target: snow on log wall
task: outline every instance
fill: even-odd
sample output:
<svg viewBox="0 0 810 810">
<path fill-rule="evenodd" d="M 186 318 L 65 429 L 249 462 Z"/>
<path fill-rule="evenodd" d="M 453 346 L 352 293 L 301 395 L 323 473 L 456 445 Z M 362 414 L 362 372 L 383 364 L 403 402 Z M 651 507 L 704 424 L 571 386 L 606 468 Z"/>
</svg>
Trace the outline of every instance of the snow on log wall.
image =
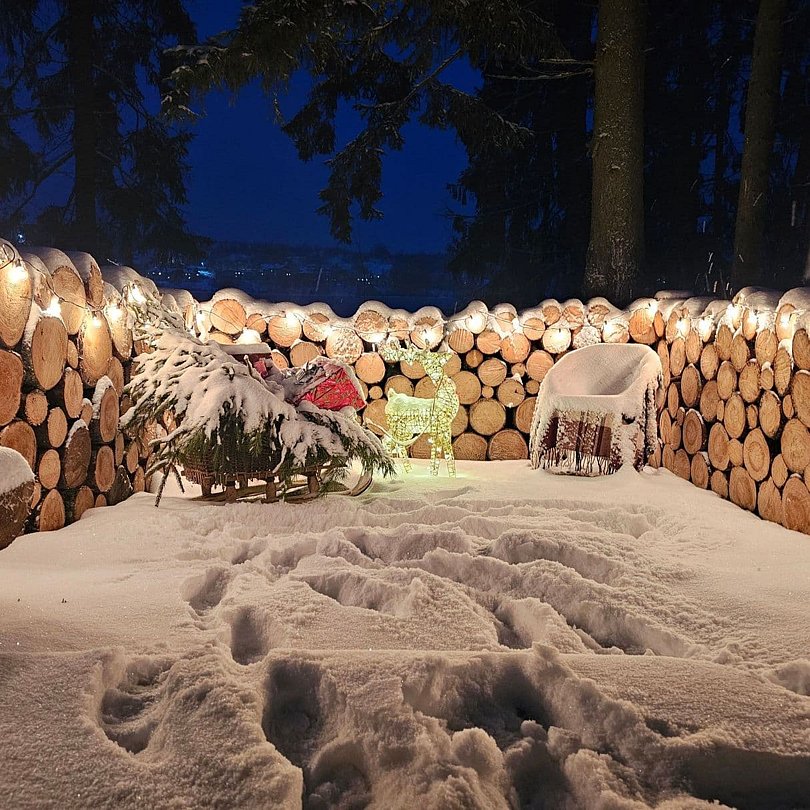
<svg viewBox="0 0 810 810">
<path fill-rule="evenodd" d="M 0 445 L 19 450 L 37 476 L 27 530 L 51 530 L 78 519 L 86 509 L 115 503 L 148 487 L 149 442 L 125 436 L 118 428 L 118 416 L 129 407 L 124 389 L 137 348 L 123 295 L 126 290 L 182 316 L 190 332 L 225 344 L 269 343 L 278 367 L 299 366 L 319 353 L 353 364 L 368 399 L 362 419 L 376 434 L 385 428 L 385 403 L 391 389 L 429 398 L 433 386 L 419 365 L 385 363 L 378 345 L 391 336 L 430 348 L 444 347 L 455 355 L 445 368 L 457 385 L 461 406 L 452 428 L 456 458 L 478 460 L 527 459 L 528 439 L 537 394 L 546 372 L 566 353 L 596 342 L 636 342 L 654 347 L 662 361 L 665 387 L 660 403 L 659 447 L 651 462 L 771 520 L 810 534 L 810 430 L 810 288 L 781 293 L 744 289 L 730 302 L 663 292 L 619 310 L 603 299 L 546 301 L 522 313 L 505 304 L 490 308 L 477 301 L 453 316 L 429 306 L 412 313 L 368 301 L 351 318 L 340 318 L 325 304 L 300 305 L 256 300 L 236 289 L 221 290 L 209 302 L 198 302 L 185 290 L 161 290 L 129 267 L 99 267 L 89 254 L 70 254 L 47 248 L 16 249 L 0 240 Z M 429 457 L 429 444 L 422 438 L 411 447 L 414 457 Z"/>
<path fill-rule="evenodd" d="M 103 272 L 89 254 L 67 254 L 51 248 L 25 248 L 19 253 L 11 244 L 0 239 L 0 446 L 18 451 L 35 475 L 25 531 L 50 531 L 79 519 L 87 509 L 115 504 L 148 487 L 148 442 L 125 436 L 119 428 L 119 414 L 129 406 L 124 391 L 135 349 L 131 320 L 118 289 L 105 282 Z M 143 278 L 145 291 L 151 283 Z"/>
</svg>

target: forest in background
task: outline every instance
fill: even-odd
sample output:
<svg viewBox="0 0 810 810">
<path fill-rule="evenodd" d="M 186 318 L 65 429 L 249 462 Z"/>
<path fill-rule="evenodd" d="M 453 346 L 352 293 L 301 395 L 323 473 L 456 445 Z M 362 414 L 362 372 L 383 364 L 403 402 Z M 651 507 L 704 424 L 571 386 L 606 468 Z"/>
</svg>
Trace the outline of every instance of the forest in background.
<svg viewBox="0 0 810 810">
<path fill-rule="evenodd" d="M 292 117 L 278 120 L 304 160 L 328 160 L 331 174 L 320 201 L 337 239 L 350 240 L 353 218 L 375 219 L 386 152 L 407 147 L 400 132 L 407 121 L 454 131 L 468 156 L 468 166 L 448 191 L 448 216 L 453 217 L 455 236 L 448 252 L 448 270 L 488 281 L 488 297 L 527 305 L 546 294 L 604 293 L 618 301 L 665 286 L 718 292 L 752 283 L 784 288 L 802 282 L 810 238 L 810 6 L 809 0 L 637 0 L 464 2 L 457 0 L 347 4 L 310 0 L 261 0 L 243 8 L 235 29 L 195 45 L 194 24 L 181 0 L 19 0 L 0 21 L 0 153 L 6 177 L 0 189 L 0 229 L 13 236 L 24 225 L 28 240 L 85 250 L 125 263 L 202 256 L 205 235 L 189 234 L 185 221 L 187 150 L 195 128 L 182 117 L 213 88 L 233 91 L 259 80 L 272 100 L 294 75 L 310 74 L 308 99 Z M 448 64 L 465 59 L 482 78 L 472 93 L 443 80 Z M 346 144 L 336 140 L 335 116 L 343 103 L 354 106 L 358 129 Z M 58 172 L 68 177 L 63 196 L 55 200 L 49 182 Z"/>
</svg>

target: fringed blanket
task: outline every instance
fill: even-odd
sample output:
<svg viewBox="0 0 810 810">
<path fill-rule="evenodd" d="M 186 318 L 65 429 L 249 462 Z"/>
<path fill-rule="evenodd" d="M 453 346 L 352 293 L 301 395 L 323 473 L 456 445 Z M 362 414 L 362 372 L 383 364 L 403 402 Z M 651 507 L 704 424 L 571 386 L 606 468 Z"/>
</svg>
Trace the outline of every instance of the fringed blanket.
<svg viewBox="0 0 810 810">
<path fill-rule="evenodd" d="M 655 352 L 642 345 L 599 345 L 580 349 L 566 356 L 548 372 L 539 392 L 530 441 L 530 459 L 533 467 L 561 473 L 591 476 L 613 473 L 626 463 L 641 469 L 654 450 L 657 440 L 657 414 L 655 395 L 661 383 L 660 361 Z"/>
</svg>

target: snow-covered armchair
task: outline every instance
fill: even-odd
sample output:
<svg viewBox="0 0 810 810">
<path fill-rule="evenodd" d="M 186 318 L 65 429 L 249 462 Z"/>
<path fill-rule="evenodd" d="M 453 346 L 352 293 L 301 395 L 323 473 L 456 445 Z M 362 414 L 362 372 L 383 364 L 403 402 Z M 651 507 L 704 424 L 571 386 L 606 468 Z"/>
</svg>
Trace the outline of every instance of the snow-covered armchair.
<svg viewBox="0 0 810 810">
<path fill-rule="evenodd" d="M 612 473 L 628 462 L 640 470 L 655 449 L 657 438 L 656 392 L 662 383 L 661 362 L 656 352 L 641 344 L 595 344 L 567 353 L 549 370 L 541 385 L 534 414 L 530 439 L 530 456 L 532 467 L 539 467 L 555 472 L 589 476 Z"/>
</svg>

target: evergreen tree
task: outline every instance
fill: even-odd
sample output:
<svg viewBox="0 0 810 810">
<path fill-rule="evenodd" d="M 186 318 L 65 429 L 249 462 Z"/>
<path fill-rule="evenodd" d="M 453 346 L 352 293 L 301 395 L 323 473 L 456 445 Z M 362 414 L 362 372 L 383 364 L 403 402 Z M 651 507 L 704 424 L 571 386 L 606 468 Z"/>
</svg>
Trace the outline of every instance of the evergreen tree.
<svg viewBox="0 0 810 810">
<path fill-rule="evenodd" d="M 769 197 L 764 226 L 763 259 L 760 277 L 764 285 L 779 288 L 787 288 L 805 283 L 810 279 L 810 38 L 806 35 L 810 27 L 810 1 L 795 0 L 789 4 L 783 32 L 782 65 L 782 90 L 775 122 L 774 157 L 771 163 Z"/>
<path fill-rule="evenodd" d="M 384 152 L 403 147 L 402 126 L 410 119 L 457 131 L 470 163 L 450 190 L 455 201 L 475 203 L 472 214 L 454 212 L 450 269 L 491 280 L 488 297 L 530 304 L 540 296 L 582 293 L 590 224 L 586 287 L 621 302 L 667 285 L 721 294 L 731 261 L 741 162 L 741 122 L 756 16 L 756 0 L 604 0 L 574 4 L 553 0 L 511 0 L 507 2 L 328 3 L 323 0 L 263 0 L 243 10 L 237 28 L 182 56 L 188 61 L 173 74 L 167 107 L 185 113 L 198 95 L 215 86 L 236 90 L 257 78 L 272 96 L 298 71 L 308 71 L 313 85 L 305 104 L 282 124 L 303 159 L 329 157 L 330 180 L 320 196 L 336 237 L 349 240 L 353 216 L 377 218 Z M 775 121 L 777 159 L 772 166 L 763 245 L 769 269 L 794 283 L 808 253 L 810 204 L 807 110 L 810 43 L 806 37 L 809 0 L 789 0 L 789 25 L 785 26 L 782 96 Z M 449 83 L 447 67 L 465 58 L 482 76 L 479 89 L 471 94 Z M 358 112 L 357 130 L 339 144 L 335 121 L 338 109 L 349 104 Z M 593 161 L 593 205 L 591 199 L 590 151 Z"/>
<path fill-rule="evenodd" d="M 329 216 L 334 237 L 350 240 L 353 215 L 368 220 L 378 218 L 383 153 L 403 148 L 402 127 L 412 118 L 437 129 L 453 128 L 470 154 L 493 155 L 523 145 L 533 137 L 531 127 L 513 118 L 511 110 L 500 111 L 485 94 L 468 93 L 447 80 L 447 68 L 464 58 L 483 70 L 528 69 L 539 59 L 566 59 L 566 54 L 552 25 L 535 3 L 507 0 L 498 3 L 462 0 L 424 0 L 418 3 L 333 3 L 326 0 L 263 0 L 243 9 L 237 27 L 201 47 L 187 50 L 189 61 L 173 72 L 173 87 L 164 100 L 174 113 L 188 113 L 195 96 L 215 87 L 237 90 L 257 78 L 271 95 L 284 86 L 293 74 L 302 69 L 310 73 L 312 84 L 306 103 L 283 125 L 304 160 L 327 155 L 330 175 L 327 187 L 321 192 L 321 212 Z M 357 130 L 347 142 L 338 145 L 334 119 L 340 104 L 351 103 L 358 114 Z"/>
<path fill-rule="evenodd" d="M 761 255 L 768 202 L 770 172 L 777 112 L 780 94 L 782 33 L 788 0 L 760 0 L 745 113 L 745 143 L 740 181 L 732 272 L 732 285 L 736 288 L 759 283 L 761 272 Z"/>
<path fill-rule="evenodd" d="M 716 134 L 711 106 L 714 100 L 730 102 L 725 90 L 715 97 L 715 53 L 723 49 L 714 47 L 724 30 L 716 26 L 717 3 L 691 4 L 690 13 L 684 13 L 681 5 L 659 0 L 651 0 L 645 76 L 645 241 L 650 293 L 656 287 L 691 289 L 699 272 L 705 268 L 712 249 L 712 234 L 708 224 L 713 179 L 710 170 L 702 168 L 712 159 Z M 727 126 L 729 112 L 720 110 L 723 134 Z M 725 149 L 724 133 L 719 141 Z"/>
<path fill-rule="evenodd" d="M 128 262 L 138 253 L 161 257 L 197 251 L 197 243 L 188 233 L 179 207 L 186 201 L 184 170 L 190 134 L 175 131 L 155 115 L 153 98 L 164 68 L 163 48 L 179 41 L 192 42 L 193 26 L 180 0 L 23 0 L 3 22 L 0 43 L 5 63 L 2 72 L 4 89 L 0 95 L 0 158 L 5 166 L 15 167 L 9 183 L 0 189 L 0 224 L 14 229 L 39 213 L 30 238 L 97 253 L 99 257 Z M 59 178 L 66 173 L 70 179 L 68 189 Z"/>
<path fill-rule="evenodd" d="M 548 1 L 541 5 L 544 15 L 554 26 L 564 50 L 565 57 L 520 64 L 482 65 L 484 81 L 479 94 L 486 104 L 529 130 L 533 137 L 507 150 L 485 144 L 480 151 L 468 150 L 469 165 L 451 190 L 457 202 L 474 202 L 474 214 L 455 214 L 450 270 L 489 280 L 489 298 L 530 305 L 546 295 L 570 296 L 579 292 L 588 238 L 590 191 L 590 165 L 587 153 L 587 120 L 592 81 L 592 10 L 586 5 Z"/>
</svg>

